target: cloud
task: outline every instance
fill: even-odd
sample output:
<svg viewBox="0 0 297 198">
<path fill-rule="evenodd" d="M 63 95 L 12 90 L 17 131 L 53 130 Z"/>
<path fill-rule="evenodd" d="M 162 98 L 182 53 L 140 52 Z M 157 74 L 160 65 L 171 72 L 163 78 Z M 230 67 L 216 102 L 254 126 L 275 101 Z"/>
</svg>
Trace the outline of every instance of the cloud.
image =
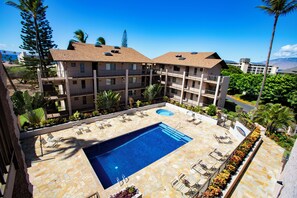
<svg viewBox="0 0 297 198">
<path fill-rule="evenodd" d="M 276 57 L 284 57 L 282 58 L 291 57 L 297 57 L 297 44 L 292 44 L 294 45 L 286 45 L 282 47 L 281 48 L 280 50 L 273 54 Z"/>
<path fill-rule="evenodd" d="M 0 43 L 0 48 L 6 48 L 7 46 L 7 44 L 4 44 Z"/>
</svg>

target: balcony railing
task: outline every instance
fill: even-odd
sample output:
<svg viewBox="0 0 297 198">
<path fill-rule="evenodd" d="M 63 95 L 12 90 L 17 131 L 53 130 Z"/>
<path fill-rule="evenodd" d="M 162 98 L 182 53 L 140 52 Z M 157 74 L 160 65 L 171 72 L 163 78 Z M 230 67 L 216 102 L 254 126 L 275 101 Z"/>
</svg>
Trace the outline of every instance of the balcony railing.
<svg viewBox="0 0 297 198">
<path fill-rule="evenodd" d="M 210 94 L 214 95 L 215 94 L 215 90 L 211 90 L 207 89 L 205 90 L 205 94 Z"/>
</svg>

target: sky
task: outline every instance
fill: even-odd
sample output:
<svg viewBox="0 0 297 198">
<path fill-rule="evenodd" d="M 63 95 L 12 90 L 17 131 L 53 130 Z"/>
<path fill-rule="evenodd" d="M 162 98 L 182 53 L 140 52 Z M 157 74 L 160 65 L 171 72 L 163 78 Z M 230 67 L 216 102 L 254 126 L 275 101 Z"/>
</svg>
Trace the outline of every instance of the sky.
<svg viewBox="0 0 297 198">
<path fill-rule="evenodd" d="M 60 49 L 66 49 L 69 41 L 73 36 L 74 30 L 81 29 L 89 35 L 87 43 L 94 43 L 99 36 L 105 37 L 107 45 L 121 45 L 123 31 L 127 29 L 128 41 L 128 46 L 133 48 L 150 58 L 154 58 L 170 51 L 176 52 L 187 51 L 207 52 L 212 51 L 217 52 L 222 59 L 237 61 L 242 57 L 250 58 L 254 62 L 266 60 L 269 46 L 274 18 L 256 7 L 263 4 L 261 0 L 250 0 L 246 1 L 234 0 L 213 0 L 209 1 L 187 0 L 180 1 L 172 0 L 128 0 L 124 1 L 120 0 L 99 1 L 91 0 L 44 0 L 44 4 L 48 5 L 47 18 L 53 30 L 53 39 Z M 272 58 L 287 57 L 297 57 L 297 12 L 281 16 L 278 22 L 272 53 Z M 20 37 L 21 29 L 21 18 L 18 10 L 5 4 L 4 0 L 0 1 L 0 50 L 23 51 L 18 47 L 23 43 Z"/>
</svg>

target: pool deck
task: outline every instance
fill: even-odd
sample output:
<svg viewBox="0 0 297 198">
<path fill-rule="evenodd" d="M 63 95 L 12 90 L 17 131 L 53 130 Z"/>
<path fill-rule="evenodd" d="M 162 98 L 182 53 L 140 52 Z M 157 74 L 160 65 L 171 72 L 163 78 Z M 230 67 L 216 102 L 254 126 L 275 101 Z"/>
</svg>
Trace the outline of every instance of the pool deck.
<svg viewBox="0 0 297 198">
<path fill-rule="evenodd" d="M 187 115 L 165 107 L 164 108 L 176 113 L 172 116 L 168 117 L 159 115 L 154 112 L 159 108 L 147 110 L 148 116 L 141 118 L 135 115 L 129 116 L 132 120 L 125 123 L 120 122 L 119 118 L 113 118 L 108 120 L 112 126 L 102 129 L 98 129 L 94 123 L 88 125 L 92 132 L 81 135 L 77 135 L 70 129 L 63 130 L 52 133 L 55 137 L 65 139 L 60 144 L 58 148 L 43 148 L 43 157 L 41 151 L 40 142 L 36 137 L 22 140 L 22 144 L 28 166 L 28 170 L 31 182 L 34 186 L 33 191 L 34 197 L 86 197 L 96 192 L 99 192 L 100 197 L 107 197 L 119 191 L 127 186 L 134 185 L 140 190 L 144 197 L 181 197 L 181 193 L 172 188 L 171 181 L 181 173 L 187 174 L 193 174 L 189 167 L 199 159 L 210 162 L 211 158 L 208 154 L 215 148 L 224 153 L 237 147 L 239 143 L 227 130 L 219 126 L 203 122 L 198 125 L 195 125 L 186 121 Z M 159 122 L 163 122 L 172 127 L 193 138 L 193 140 L 167 155 L 128 177 L 128 182 L 121 186 L 116 184 L 104 190 L 84 153 L 81 148 L 110 139 L 141 128 L 154 124 Z M 222 135 L 228 133 L 232 140 L 232 143 L 226 144 L 219 144 L 216 140 L 213 135 Z M 44 138 L 47 139 L 47 135 L 43 135 Z"/>
</svg>

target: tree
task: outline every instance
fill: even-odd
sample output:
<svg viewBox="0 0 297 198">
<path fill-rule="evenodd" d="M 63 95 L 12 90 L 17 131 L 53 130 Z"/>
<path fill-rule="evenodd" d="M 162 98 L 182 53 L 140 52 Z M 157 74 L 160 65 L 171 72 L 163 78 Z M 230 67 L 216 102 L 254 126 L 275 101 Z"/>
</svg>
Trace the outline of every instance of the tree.
<svg viewBox="0 0 297 198">
<path fill-rule="evenodd" d="M 106 45 L 106 42 L 104 38 L 103 37 L 99 37 L 98 39 L 97 37 L 97 41 L 96 44 L 102 45 Z"/>
<path fill-rule="evenodd" d="M 236 88 L 240 90 L 241 92 L 245 92 L 245 94 L 252 97 L 256 96 L 259 91 L 260 87 L 259 87 L 261 82 L 262 76 L 263 75 L 245 74 L 247 75 L 243 75 L 242 78 L 238 79 L 236 83 Z"/>
<path fill-rule="evenodd" d="M 296 10 L 297 8 L 297 1 L 295 0 L 262 0 L 265 5 L 259 6 L 257 7 L 263 10 L 269 14 L 274 16 L 274 21 L 271 39 L 265 67 L 264 72 L 264 76 L 256 104 L 256 109 L 258 106 L 261 98 L 265 83 L 267 74 L 267 71 L 269 64 L 271 52 L 274 39 L 275 31 L 279 16 L 284 15 L 285 15 Z"/>
<path fill-rule="evenodd" d="M 97 94 L 97 103 L 98 109 L 104 109 L 108 110 L 112 108 L 117 108 L 119 104 L 121 96 L 120 93 L 113 92 L 112 90 L 107 90 L 109 91 L 104 91 Z"/>
<path fill-rule="evenodd" d="M 122 47 L 128 47 L 127 40 L 127 34 L 126 30 L 124 30 L 122 38 Z"/>
<path fill-rule="evenodd" d="M 260 105 L 258 109 L 255 111 L 253 121 L 257 122 L 266 127 L 268 131 L 272 132 L 276 132 L 278 128 L 279 129 L 287 129 L 287 127 L 292 125 L 295 121 L 295 119 L 293 111 L 289 108 L 281 105 L 282 104 L 276 104 L 268 103 L 264 105 Z"/>
<path fill-rule="evenodd" d="M 88 36 L 88 34 L 84 32 L 80 29 L 79 29 L 74 32 L 74 36 L 75 40 L 70 40 L 70 42 L 77 42 L 86 43 Z"/>
<path fill-rule="evenodd" d="M 39 62 L 41 70 L 45 75 L 46 65 L 50 62 L 46 57 L 49 51 L 49 49 L 57 47 L 52 40 L 52 30 L 46 17 L 46 10 L 49 6 L 44 6 L 42 0 L 19 0 L 19 4 L 12 1 L 7 1 L 6 4 L 16 8 L 20 10 L 20 12 L 22 19 L 22 32 L 21 36 L 23 43 L 20 48 L 27 50 L 32 54 L 38 54 L 39 58 Z"/>
<path fill-rule="evenodd" d="M 143 94 L 146 99 L 147 99 L 149 103 L 151 103 L 161 91 L 162 87 L 161 84 L 152 84 L 154 85 L 147 86 Z"/>
<path fill-rule="evenodd" d="M 243 73 L 240 68 L 232 65 L 226 65 L 229 67 L 226 69 L 222 69 L 221 74 L 224 76 L 230 76 L 232 74 L 243 74 Z"/>
</svg>

